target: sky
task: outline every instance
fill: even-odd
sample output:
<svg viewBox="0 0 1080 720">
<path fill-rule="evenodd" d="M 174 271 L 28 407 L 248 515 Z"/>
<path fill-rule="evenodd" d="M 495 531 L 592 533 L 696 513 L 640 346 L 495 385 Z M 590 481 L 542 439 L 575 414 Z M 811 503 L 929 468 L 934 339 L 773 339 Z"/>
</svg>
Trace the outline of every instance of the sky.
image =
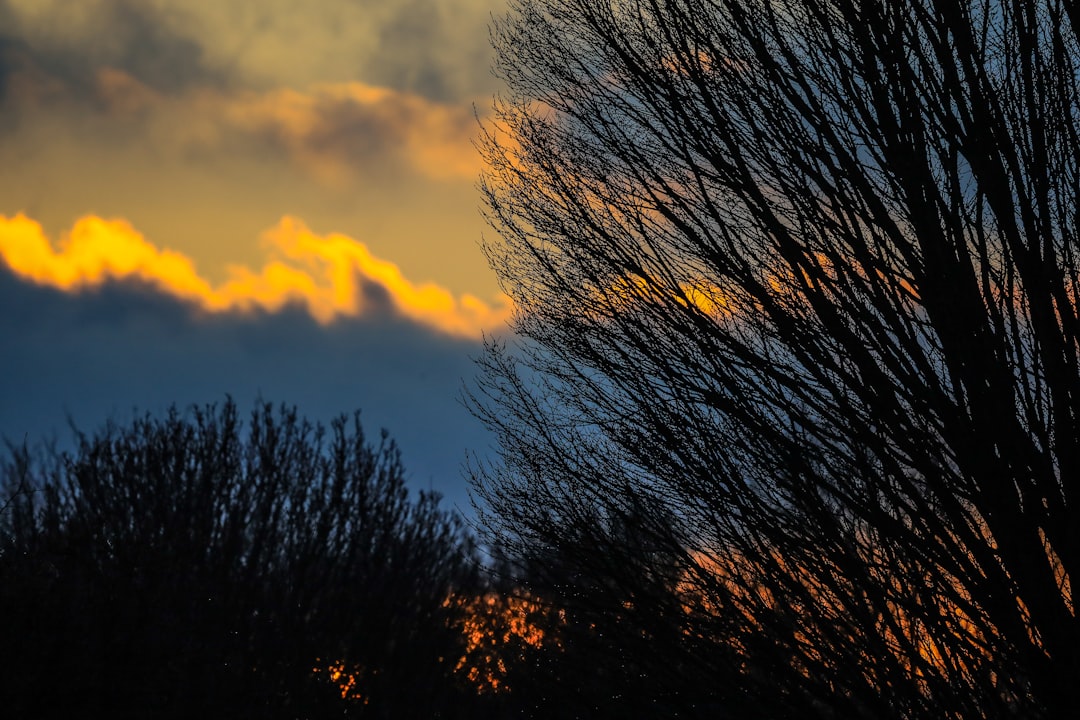
<svg viewBox="0 0 1080 720">
<path fill-rule="evenodd" d="M 472 143 L 499 87 L 491 72 L 487 25 L 503 0 L 0 0 L 0 436 L 17 444 L 70 437 L 69 421 L 85 431 L 147 411 L 235 399 L 243 410 L 259 399 L 297 406 L 302 414 L 321 421 L 359 409 L 370 436 L 384 429 L 400 444 L 412 488 L 440 490 L 451 505 L 469 508 L 461 467 L 468 451 L 486 455 L 493 441 L 460 402 L 483 337 L 505 335 L 510 306 L 479 248 L 486 231 L 476 186 L 482 163 Z"/>
</svg>

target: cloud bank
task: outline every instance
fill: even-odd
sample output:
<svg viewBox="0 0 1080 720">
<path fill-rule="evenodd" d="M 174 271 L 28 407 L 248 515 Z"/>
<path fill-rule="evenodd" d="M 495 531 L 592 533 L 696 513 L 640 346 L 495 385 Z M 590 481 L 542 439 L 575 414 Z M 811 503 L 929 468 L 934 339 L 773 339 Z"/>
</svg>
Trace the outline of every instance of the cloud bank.
<svg viewBox="0 0 1080 720">
<path fill-rule="evenodd" d="M 467 450 L 485 454 L 493 440 L 459 402 L 462 385 L 476 374 L 470 358 L 480 352 L 478 341 L 446 334 L 406 318 L 387 313 L 342 317 L 327 326 L 319 324 L 302 308 L 288 305 L 276 312 L 206 314 L 136 275 L 83 287 L 78 293 L 29 282 L 0 267 L 0 337 L 5 338 L 0 364 L 0 440 L 33 446 L 52 436 L 63 446 L 70 438 L 66 417 L 80 429 L 91 433 L 107 420 L 129 421 L 135 411 L 161 413 L 170 406 L 220 402 L 229 394 L 244 408 L 258 398 L 295 405 L 308 417 L 326 422 L 341 413 L 360 409 L 369 435 L 384 427 L 401 447 L 412 489 L 435 489 L 457 506 L 468 511 L 467 489 L 459 471 Z"/>
<path fill-rule="evenodd" d="M 125 145 L 141 144 L 170 160 L 228 155 L 260 154 L 277 156 L 311 178 L 328 186 L 343 186 L 364 173 L 415 173 L 435 180 L 476 180 L 482 164 L 472 142 L 478 127 L 471 106 L 441 104 L 413 94 L 358 82 L 316 84 L 301 90 L 282 88 L 264 91 L 196 86 L 166 95 L 121 69 L 107 66 L 97 69 L 75 93 L 59 78 L 39 75 L 35 70 L 17 70 L 7 73 L 7 101 L 27 122 L 37 122 L 48 116 L 53 123 L 66 117 L 83 135 L 124 140 Z"/>
<path fill-rule="evenodd" d="M 237 264 L 228 268 L 229 280 L 216 287 L 199 275 L 191 259 L 179 252 L 157 248 L 123 220 L 108 220 L 91 216 L 80 219 L 55 250 L 39 224 L 21 214 L 11 218 L 0 215 L 0 258 L 15 275 L 38 284 L 74 292 L 120 280 L 134 279 L 171 297 L 190 304 L 207 313 L 277 312 L 288 305 L 300 305 L 316 320 L 326 325 L 340 318 L 392 314 L 439 332 L 460 337 L 478 338 L 505 325 L 511 311 L 508 298 L 492 305 L 470 295 L 457 296 L 433 283 L 419 285 L 409 281 L 395 264 L 375 257 L 363 243 L 339 234 L 320 236 L 310 231 L 300 220 L 287 217 L 262 237 L 269 259 L 258 271 Z"/>
<path fill-rule="evenodd" d="M 495 90 L 488 68 L 491 60 L 485 28 L 491 14 L 505 8 L 504 0 L 206 0 L 0 0 L 0 42 L 9 55 L 19 54 L 76 86 L 88 70 L 106 66 L 123 70 L 159 90 L 172 90 L 194 84 L 213 84 L 255 88 L 301 87 L 318 82 L 339 82 L 357 79 L 447 102 L 487 94 Z"/>
</svg>

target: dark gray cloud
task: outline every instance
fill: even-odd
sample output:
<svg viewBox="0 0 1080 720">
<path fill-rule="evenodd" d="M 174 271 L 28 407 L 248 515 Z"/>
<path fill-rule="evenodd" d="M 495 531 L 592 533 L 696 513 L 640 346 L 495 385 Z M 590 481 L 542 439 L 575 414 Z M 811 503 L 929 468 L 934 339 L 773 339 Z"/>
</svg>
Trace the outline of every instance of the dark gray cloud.
<svg viewBox="0 0 1080 720">
<path fill-rule="evenodd" d="M 376 0 L 361 14 L 359 2 L 328 0 L 300 5 L 290 0 L 267 0 L 254 6 L 239 0 L 83 0 L 76 4 L 59 0 L 0 0 L 0 157 L 40 144 L 40 127 L 48 126 L 51 134 L 76 137 L 82 145 L 107 143 L 180 163 L 212 164 L 220 158 L 278 158 L 326 187 L 340 189 L 369 174 L 399 171 L 474 182 L 479 166 L 470 140 L 477 130 L 472 108 L 477 79 L 487 78 L 487 45 L 483 38 L 483 7 L 503 0 L 464 0 L 454 6 L 470 19 L 461 21 L 446 4 L 427 0 Z"/>
<path fill-rule="evenodd" d="M 93 430 L 107 418 L 128 420 L 135 409 L 159 413 L 169 406 L 221 401 L 228 392 L 243 406 L 260 397 L 275 403 L 295 404 L 307 417 L 326 421 L 340 413 L 360 409 L 369 434 L 385 427 L 400 446 L 415 489 L 439 489 L 450 502 L 468 510 L 467 492 L 459 471 L 467 449 L 485 453 L 491 439 L 458 401 L 461 384 L 476 373 L 469 356 L 479 351 L 476 343 L 448 338 L 393 316 L 390 306 L 363 318 L 319 326 L 301 309 L 244 318 L 230 315 L 199 316 L 193 309 L 144 286 L 114 283 L 75 295 L 26 284 L 0 269 L 0 336 L 5 339 L 0 361 L 0 436 L 17 443 L 26 439 L 32 444 L 54 432 L 61 443 L 68 436 L 65 415 L 70 415 L 80 429 Z M 377 299 L 382 289 L 370 286 L 364 292 Z"/>
<path fill-rule="evenodd" d="M 491 61 L 485 26 L 491 13 L 504 7 L 506 0 L 366 0 L 261 0 L 257 3 L 241 0 L 0 0 L 0 83 L 13 72 L 34 70 L 32 77 L 59 82 L 70 96 L 93 98 L 96 74 L 103 67 L 119 70 L 162 93 L 171 94 L 196 85 L 226 85 L 262 90 L 285 86 L 301 88 L 322 82 L 366 82 L 416 94 L 439 102 L 457 102 L 488 94 L 496 88 L 488 70 Z"/>
<path fill-rule="evenodd" d="M 378 55 L 385 60 L 371 68 L 372 82 L 403 89 L 440 101 L 451 101 L 462 91 L 474 93 L 482 92 L 490 88 L 490 54 L 486 35 L 483 31 L 484 11 L 502 4 L 493 1 L 472 3 L 473 32 L 469 33 L 455 27 L 453 14 L 461 10 L 452 3 L 434 2 L 430 0 L 393 0 L 394 11 L 378 29 Z"/>
<path fill-rule="evenodd" d="M 60 4 L 43 1 L 33 11 L 24 3 L 0 0 L 0 81 L 9 90 L 13 74 L 22 73 L 28 82 L 50 82 L 56 91 L 75 99 L 91 101 L 97 96 L 97 72 L 104 67 L 124 72 L 147 86 L 165 93 L 173 93 L 192 86 L 218 85 L 225 79 L 220 69 L 210 68 L 205 63 L 202 42 L 192 28 L 170 21 L 170 15 L 156 4 L 131 0 L 115 0 Z"/>
<path fill-rule="evenodd" d="M 214 45 L 232 53 L 231 66 L 248 80 L 297 85 L 315 80 L 337 82 L 360 81 L 414 93 L 439 102 L 453 102 L 491 93 L 496 86 L 488 70 L 491 61 L 486 28 L 491 15 L 506 8 L 506 0 L 263 0 L 255 6 L 259 10 L 242 18 L 228 8 L 241 4 L 233 0 L 189 0 L 188 6 L 201 8 L 198 12 L 208 36 L 215 38 Z M 231 44 L 221 39 L 221 19 L 228 14 L 232 19 L 232 32 L 240 41 Z"/>
</svg>

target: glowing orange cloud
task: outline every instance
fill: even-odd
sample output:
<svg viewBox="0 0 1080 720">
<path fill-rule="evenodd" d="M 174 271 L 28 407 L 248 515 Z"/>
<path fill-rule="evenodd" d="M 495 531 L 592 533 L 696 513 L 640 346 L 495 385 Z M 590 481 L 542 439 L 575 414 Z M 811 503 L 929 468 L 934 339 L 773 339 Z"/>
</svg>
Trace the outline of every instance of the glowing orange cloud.
<svg viewBox="0 0 1080 720">
<path fill-rule="evenodd" d="M 394 263 L 375 257 L 363 243 L 340 234 L 316 235 L 298 219 L 287 217 L 262 237 L 269 258 L 259 271 L 237 265 L 227 268 L 229 280 L 216 287 L 200 276 L 192 260 L 180 252 L 157 248 L 125 221 L 88 216 L 79 220 L 55 249 L 39 224 L 21 214 L 9 218 L 0 214 L 0 258 L 18 277 L 69 292 L 100 285 L 112 280 L 138 279 L 207 312 L 277 311 L 289 304 L 302 304 L 314 318 L 325 325 L 341 317 L 358 317 L 371 309 L 365 305 L 364 284 L 373 283 L 384 289 L 394 313 L 448 334 L 463 337 L 479 337 L 484 329 L 495 329 L 505 324 L 510 316 L 510 300 L 504 297 L 492 305 L 469 294 L 456 297 L 438 284 L 413 284 Z"/>
</svg>

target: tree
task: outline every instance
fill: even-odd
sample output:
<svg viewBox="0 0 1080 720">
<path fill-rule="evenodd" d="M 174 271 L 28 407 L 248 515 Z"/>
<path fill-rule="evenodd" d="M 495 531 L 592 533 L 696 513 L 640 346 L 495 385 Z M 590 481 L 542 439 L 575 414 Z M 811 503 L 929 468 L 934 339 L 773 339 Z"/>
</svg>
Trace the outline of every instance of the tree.
<svg viewBox="0 0 1080 720">
<path fill-rule="evenodd" d="M 416 712 L 429 717 L 468 715 L 475 693 L 455 673 L 455 662 L 465 649 L 459 608 L 449 597 L 478 591 L 473 543 L 456 514 L 440 509 L 435 494 L 408 495 L 398 450 L 384 435 L 377 445 L 367 443 L 357 416 L 335 420 L 328 430 L 301 419 L 294 409 L 258 405 L 245 426 L 232 402 L 109 426 L 91 437 L 80 433 L 73 453 L 46 452 L 40 459 L 18 448 L 1 467 L 0 484 L 11 501 L 0 521 L 0 615 L 5 625 L 0 700 L 8 711 L 19 717 L 66 717 L 75 706 L 106 717 L 395 717 Z"/>
<path fill-rule="evenodd" d="M 625 617 L 638 634 L 667 640 L 632 662 L 654 674 L 653 692 L 679 694 L 683 713 L 743 704 L 739 712 L 820 717 L 1063 717 L 1080 705 L 1080 630 L 1070 582 L 1080 564 L 1080 354 L 1078 205 L 1080 182 L 1080 6 L 1061 0 L 512 0 L 510 13 L 493 27 L 497 70 L 508 86 L 484 141 L 486 210 L 499 237 L 485 248 L 515 306 L 515 344 L 489 343 L 472 406 L 500 436 L 501 460 L 473 470 L 493 538 L 518 555 L 539 591 L 591 618 Z M 625 642 L 612 641 L 594 663 L 626 667 Z"/>
</svg>

